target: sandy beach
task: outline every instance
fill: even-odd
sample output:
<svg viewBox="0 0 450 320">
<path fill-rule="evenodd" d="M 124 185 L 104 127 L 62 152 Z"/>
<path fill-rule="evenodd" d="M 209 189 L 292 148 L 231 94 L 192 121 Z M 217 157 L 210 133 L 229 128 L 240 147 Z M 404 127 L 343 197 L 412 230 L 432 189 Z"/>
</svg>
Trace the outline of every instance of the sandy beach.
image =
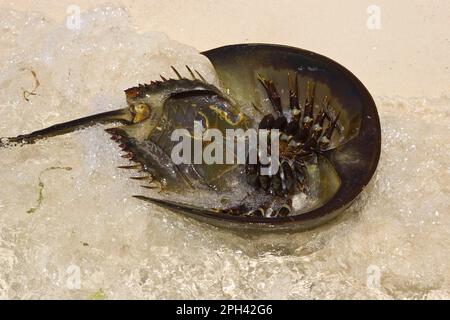
<svg viewBox="0 0 450 320">
<path fill-rule="evenodd" d="M 176 0 L 172 1 L 144 0 L 128 1 L 106 2 L 125 7 L 129 11 L 132 21 L 139 31 L 161 31 L 173 39 L 201 50 L 205 50 L 228 44 L 255 42 L 276 43 L 300 47 L 326 55 L 341 63 L 358 76 L 375 95 L 384 95 L 408 97 L 438 97 L 448 94 L 450 83 L 450 34 L 449 29 L 450 5 L 448 1 L 434 0 L 426 1 L 348 0 L 343 3 L 331 0 L 323 0 L 314 4 L 304 0 L 261 1 L 219 0 Z M 83 10 L 100 5 L 103 1 L 93 2 L 86 0 L 39 1 L 25 0 L 0 0 L 0 7 L 43 12 L 50 18 L 63 22 L 68 18 L 68 5 L 77 5 Z M 373 24 L 369 19 L 379 12 L 380 24 Z"/>
</svg>

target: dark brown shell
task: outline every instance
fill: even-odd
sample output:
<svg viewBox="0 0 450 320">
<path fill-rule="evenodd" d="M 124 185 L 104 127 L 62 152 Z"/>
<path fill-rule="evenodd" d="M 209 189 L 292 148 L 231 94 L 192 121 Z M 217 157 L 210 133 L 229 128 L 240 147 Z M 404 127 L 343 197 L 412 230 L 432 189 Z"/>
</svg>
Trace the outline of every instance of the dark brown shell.
<svg viewBox="0 0 450 320">
<path fill-rule="evenodd" d="M 335 107 L 343 114 L 341 117 L 344 129 L 344 139 L 337 146 L 326 153 L 326 157 L 332 165 L 340 179 L 339 189 L 330 198 L 309 211 L 282 217 L 274 217 L 270 218 L 260 217 L 235 216 L 219 213 L 214 214 L 203 212 L 187 211 L 180 208 L 178 210 L 195 218 L 219 226 L 250 229 L 290 230 L 301 230 L 314 227 L 330 220 L 346 209 L 370 181 L 376 169 L 379 160 L 381 145 L 381 134 L 379 118 L 373 98 L 361 82 L 348 70 L 336 62 L 324 56 L 308 51 L 286 46 L 262 44 L 240 44 L 222 47 L 203 52 L 213 64 L 223 86 L 238 103 L 244 107 L 250 103 L 263 104 L 263 96 L 256 75 L 262 74 L 278 83 L 285 81 L 288 73 L 299 73 L 299 82 L 315 81 L 317 94 L 330 96 Z M 171 208 L 177 210 L 176 205 Z"/>
</svg>

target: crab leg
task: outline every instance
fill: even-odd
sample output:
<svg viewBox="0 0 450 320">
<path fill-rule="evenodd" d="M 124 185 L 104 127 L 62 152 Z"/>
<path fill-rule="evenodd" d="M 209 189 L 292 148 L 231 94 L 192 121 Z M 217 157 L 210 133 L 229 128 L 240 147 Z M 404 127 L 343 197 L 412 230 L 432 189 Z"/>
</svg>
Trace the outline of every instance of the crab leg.
<svg viewBox="0 0 450 320">
<path fill-rule="evenodd" d="M 293 110 L 298 110 L 299 106 L 298 89 L 298 76 L 296 72 L 294 75 L 288 74 L 289 93 L 290 99 L 290 109 Z"/>
<path fill-rule="evenodd" d="M 261 75 L 258 74 L 258 79 L 259 81 L 263 86 L 271 102 L 273 107 L 274 107 L 276 112 L 278 116 L 281 116 L 283 112 L 281 102 L 281 98 L 279 94 L 275 85 L 272 80 L 268 80 L 264 79 Z"/>
<path fill-rule="evenodd" d="M 301 128 L 298 136 L 296 140 L 298 140 L 301 142 L 305 142 L 308 137 L 311 128 L 313 123 L 314 118 L 313 111 L 314 103 L 315 87 L 315 83 L 307 82 L 307 95 L 304 108 L 304 112 L 301 121 Z"/>
<path fill-rule="evenodd" d="M 340 113 L 338 113 L 338 114 L 334 120 L 335 121 L 332 121 L 326 129 L 323 135 L 319 140 L 319 146 L 321 150 L 325 150 L 329 145 L 330 144 L 332 135 L 337 125 L 340 115 Z"/>
</svg>

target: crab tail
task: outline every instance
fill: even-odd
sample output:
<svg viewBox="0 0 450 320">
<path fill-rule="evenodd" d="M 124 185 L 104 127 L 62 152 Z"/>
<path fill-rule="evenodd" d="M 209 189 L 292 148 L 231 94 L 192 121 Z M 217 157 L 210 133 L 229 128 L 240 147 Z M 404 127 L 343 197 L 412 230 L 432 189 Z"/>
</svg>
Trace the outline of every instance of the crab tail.
<svg viewBox="0 0 450 320">
<path fill-rule="evenodd" d="M 83 129 L 94 125 L 115 122 L 129 123 L 132 122 L 132 115 L 129 110 L 129 108 L 125 108 L 112 111 L 105 112 L 57 124 L 53 125 L 49 127 L 26 134 L 21 135 L 14 137 L 10 137 L 0 138 L 0 148 L 28 144 L 32 144 L 38 140 L 47 138 L 72 132 L 79 129 Z"/>
</svg>

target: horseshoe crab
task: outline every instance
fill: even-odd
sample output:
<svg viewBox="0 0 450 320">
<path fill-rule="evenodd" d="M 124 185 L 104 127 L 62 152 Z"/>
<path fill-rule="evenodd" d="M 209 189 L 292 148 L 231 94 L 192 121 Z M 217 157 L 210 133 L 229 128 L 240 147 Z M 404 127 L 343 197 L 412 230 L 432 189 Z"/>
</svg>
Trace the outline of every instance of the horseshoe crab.
<svg viewBox="0 0 450 320">
<path fill-rule="evenodd" d="M 142 175 L 131 177 L 146 183 L 143 187 L 164 190 L 159 196 L 134 196 L 140 199 L 218 226 L 278 230 L 299 230 L 313 227 L 330 220 L 348 207 L 370 180 L 378 164 L 381 144 L 380 125 L 375 103 L 366 88 L 351 72 L 329 58 L 304 50 L 285 46 L 261 44 L 243 44 L 222 47 L 201 53 L 211 60 L 221 82 L 221 89 L 206 82 L 202 75 L 186 66 L 189 77 L 184 77 L 173 67 L 176 78 L 165 78 L 125 90 L 128 106 L 122 109 L 101 113 L 59 124 L 27 134 L 1 139 L 0 148 L 29 144 L 41 139 L 63 134 L 98 124 L 122 123 L 121 126 L 106 129 L 132 163 L 118 168 L 138 170 Z M 276 159 L 278 170 L 262 174 L 261 169 L 266 166 L 259 152 L 252 163 L 247 149 L 244 163 L 179 163 L 173 160 L 173 150 L 177 143 L 171 137 L 175 129 L 184 129 L 192 138 L 196 123 L 224 134 L 231 130 L 268 130 L 278 134 L 278 155 Z M 183 201 L 170 199 L 165 192 L 182 193 L 186 190 L 209 190 L 219 197 L 223 191 L 232 192 L 235 185 L 244 186 L 248 193 L 243 197 L 237 194 L 235 203 L 208 207 L 198 205 L 194 199 Z M 201 150 L 190 149 L 190 157 L 208 148 L 211 140 L 200 142 Z M 270 143 L 264 150 L 271 155 Z"/>
</svg>

